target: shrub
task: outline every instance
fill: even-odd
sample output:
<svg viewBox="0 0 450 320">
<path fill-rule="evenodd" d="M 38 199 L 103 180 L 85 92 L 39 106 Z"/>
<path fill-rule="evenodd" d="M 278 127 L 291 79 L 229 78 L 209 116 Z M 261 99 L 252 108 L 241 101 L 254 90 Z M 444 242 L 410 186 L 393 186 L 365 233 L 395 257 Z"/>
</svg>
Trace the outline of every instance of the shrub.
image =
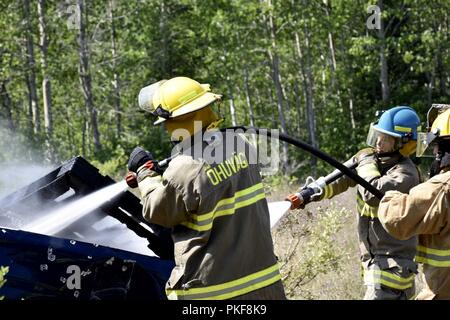
<svg viewBox="0 0 450 320">
<path fill-rule="evenodd" d="M 0 269 L 0 289 L 3 286 L 6 281 L 5 277 L 6 273 L 10 270 L 8 269 L 10 268 L 6 267 L 1 266 Z M 5 297 L 1 296 L 0 295 L 0 300 L 1 300 Z"/>
</svg>

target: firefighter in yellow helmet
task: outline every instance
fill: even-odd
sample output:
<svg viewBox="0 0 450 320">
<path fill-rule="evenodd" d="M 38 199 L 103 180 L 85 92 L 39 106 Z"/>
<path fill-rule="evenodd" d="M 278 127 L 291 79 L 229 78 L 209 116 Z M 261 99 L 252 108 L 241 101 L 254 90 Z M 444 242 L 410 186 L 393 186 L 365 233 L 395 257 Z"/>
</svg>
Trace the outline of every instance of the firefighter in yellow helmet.
<svg viewBox="0 0 450 320">
<path fill-rule="evenodd" d="M 412 236 L 403 240 L 398 240 L 387 233 L 380 224 L 377 214 L 377 208 L 380 200 L 362 187 L 358 185 L 357 190 L 358 232 L 360 255 L 364 282 L 366 289 L 364 300 L 398 300 L 411 299 L 415 294 L 414 280 L 417 266 L 414 260 L 417 242 L 417 237 Z M 419 183 L 420 179 L 418 170 L 409 156 L 416 149 L 417 130 L 420 124 L 420 120 L 416 112 L 408 106 L 398 106 L 385 111 L 376 123 L 371 124 L 367 138 L 367 145 L 371 147 L 362 149 L 348 161 L 348 164 L 357 162 L 356 172 L 372 185 L 383 192 L 390 190 L 399 190 L 406 192 Z M 326 185 L 327 177 L 322 177 L 302 190 L 301 193 L 313 195 L 308 198 L 303 197 L 304 203 L 329 199 L 357 185 L 348 176 L 344 176 Z M 288 198 L 295 204 L 296 199 Z M 316 189 L 321 190 L 318 194 Z"/>
<path fill-rule="evenodd" d="M 162 81 L 142 89 L 139 95 L 139 106 L 159 117 L 155 124 L 163 123 L 171 136 L 171 141 L 177 141 L 175 156 L 164 172 L 158 169 L 158 164 L 149 152 L 139 147 L 132 152 L 128 165 L 129 170 L 136 173 L 143 204 L 143 214 L 146 220 L 172 229 L 172 236 L 175 246 L 175 267 L 166 285 L 166 292 L 169 299 L 286 299 L 274 251 L 270 228 L 269 213 L 258 165 L 250 161 L 252 149 L 247 145 L 242 149 L 237 148 L 234 139 L 243 139 L 236 135 L 229 136 L 216 129 L 220 119 L 211 106 L 220 100 L 221 96 L 210 92 L 210 87 L 187 77 L 177 77 Z"/>
<path fill-rule="evenodd" d="M 423 264 L 423 279 L 426 285 L 416 298 L 422 300 L 429 299 L 450 299 L 450 153 L 450 105 L 433 105 L 428 112 L 428 132 L 420 134 L 418 139 L 417 156 L 423 156 L 427 153 L 433 153 L 435 158 L 430 171 L 430 179 L 410 190 L 408 194 L 393 191 L 386 193 L 380 204 L 378 214 L 383 227 L 391 234 L 398 239 L 405 239 L 415 235 L 419 235 L 419 244 L 417 248 L 416 261 Z"/>
</svg>

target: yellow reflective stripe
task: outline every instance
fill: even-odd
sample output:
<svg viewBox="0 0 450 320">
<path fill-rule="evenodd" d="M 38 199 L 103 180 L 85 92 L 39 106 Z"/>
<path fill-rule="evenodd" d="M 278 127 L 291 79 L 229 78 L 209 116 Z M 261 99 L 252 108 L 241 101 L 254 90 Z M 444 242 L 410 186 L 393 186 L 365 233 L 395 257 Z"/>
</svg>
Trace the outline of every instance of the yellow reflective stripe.
<svg viewBox="0 0 450 320">
<path fill-rule="evenodd" d="M 450 250 L 444 250 L 428 248 L 420 245 L 418 245 L 417 248 L 417 250 L 425 253 L 429 253 L 434 255 L 443 256 L 450 256 Z"/>
<path fill-rule="evenodd" d="M 228 293 L 220 295 L 215 296 L 211 297 L 216 300 L 221 300 L 228 299 L 241 295 L 254 291 L 258 289 L 263 288 L 276 282 L 280 280 L 281 280 L 281 276 L 278 272 L 278 274 L 271 278 L 253 285 L 247 287 L 243 289 L 238 290 Z M 201 298 L 197 300 L 208 300 L 212 298 L 210 298 Z"/>
<path fill-rule="evenodd" d="M 378 213 L 377 215 L 378 207 L 372 207 L 366 203 L 361 199 L 359 195 L 357 197 L 357 209 L 358 213 L 362 216 L 366 216 L 372 218 L 378 218 Z"/>
<path fill-rule="evenodd" d="M 410 297 L 409 296 L 408 300 L 415 300 L 417 296 L 417 294 L 415 293 Z"/>
<path fill-rule="evenodd" d="M 376 164 L 372 163 L 367 163 L 369 164 L 364 165 L 358 169 L 357 170 L 358 176 L 359 174 L 362 178 L 366 179 L 370 177 L 377 177 L 381 176 L 381 175 L 378 168 Z"/>
<path fill-rule="evenodd" d="M 260 189 L 263 189 L 263 183 L 259 183 L 250 187 L 236 192 L 233 197 L 228 198 L 218 201 L 216 205 L 212 211 L 208 213 L 199 215 L 193 214 L 190 215 L 191 218 L 196 221 L 202 221 L 210 219 L 214 216 L 218 208 L 225 205 L 230 204 L 231 204 L 237 200 L 235 199 L 244 196 Z"/>
<path fill-rule="evenodd" d="M 412 275 L 406 278 L 404 278 L 400 276 L 396 275 L 392 273 L 380 270 L 381 274 L 386 277 L 389 278 L 390 278 L 399 282 L 407 283 L 413 281 L 415 276 L 416 275 Z M 377 272 L 376 270 L 375 272 Z"/>
<path fill-rule="evenodd" d="M 402 290 L 412 287 L 414 283 L 414 275 L 412 275 L 407 278 L 403 278 L 399 276 L 386 271 L 378 270 L 366 270 L 364 274 L 364 280 L 366 284 L 382 284 L 389 287 L 397 289 Z"/>
<path fill-rule="evenodd" d="M 424 247 L 419 245 L 417 248 L 417 252 L 415 258 L 416 262 L 430 265 L 436 267 L 450 267 L 450 250 L 443 250 Z"/>
<path fill-rule="evenodd" d="M 322 193 L 323 198 L 321 199 L 328 199 L 328 185 L 325 185 L 324 189 L 323 187 L 323 195 Z"/>
<path fill-rule="evenodd" d="M 230 198 L 224 199 L 220 201 L 216 204 L 215 209 L 211 212 L 207 214 L 203 215 L 197 215 L 193 214 L 192 218 L 198 222 L 206 221 L 208 219 L 212 220 L 208 223 L 203 225 L 192 222 L 187 221 L 180 223 L 183 225 L 194 230 L 199 231 L 205 231 L 211 229 L 215 218 L 222 216 L 234 214 L 236 210 L 250 205 L 255 203 L 260 200 L 265 199 L 265 195 L 262 183 L 258 184 L 243 190 L 236 192 L 234 196 Z M 238 199 L 258 191 L 260 191 L 252 197 L 243 201 Z M 219 209 L 225 205 L 226 209 Z M 208 218 L 204 218 L 205 215 Z"/>
<path fill-rule="evenodd" d="M 200 96 L 209 91 L 203 88 L 202 89 L 199 93 L 195 90 L 193 90 L 189 92 L 185 95 L 181 97 L 178 99 L 179 105 L 176 106 L 171 108 L 168 111 L 172 112 L 179 109 L 196 98 L 200 97 Z"/>
<path fill-rule="evenodd" d="M 408 133 L 412 131 L 412 129 L 408 127 L 396 126 L 394 126 L 394 130 L 402 132 L 404 132 Z"/>
<path fill-rule="evenodd" d="M 415 261 L 419 263 L 426 264 L 436 267 L 450 267 L 450 261 L 440 261 L 423 257 L 419 256 L 415 256 Z"/>
<path fill-rule="evenodd" d="M 166 293 L 169 299 L 178 298 L 196 299 L 200 300 L 207 299 L 225 299 L 235 297 L 267 286 L 280 280 L 281 276 L 279 272 L 278 264 L 275 264 L 270 267 L 238 279 L 221 284 L 205 287 L 182 290 L 176 290 L 166 289 Z M 270 276 L 267 280 L 264 278 Z M 273 273 L 273 277 L 269 275 Z M 262 281 L 258 281 L 259 278 Z"/>
<path fill-rule="evenodd" d="M 333 189 L 331 185 L 325 185 L 324 189 L 323 190 L 324 194 L 323 199 L 328 199 L 332 197 L 333 195 Z"/>
<path fill-rule="evenodd" d="M 333 186 L 331 185 L 327 185 L 328 189 L 328 198 L 331 198 L 334 194 Z"/>
<path fill-rule="evenodd" d="M 229 215 L 234 214 L 235 210 L 252 204 L 260 200 L 265 198 L 265 194 L 263 193 L 261 193 L 245 201 L 237 202 L 233 208 L 225 210 L 219 211 L 217 213 L 214 217 L 215 218 L 226 215 Z M 211 224 L 212 226 L 212 221 Z"/>
<path fill-rule="evenodd" d="M 265 198 L 265 194 L 263 193 L 258 195 L 257 195 L 245 201 L 237 202 L 234 206 L 233 208 L 221 211 L 218 211 L 211 222 L 205 225 L 198 225 L 194 223 L 190 222 L 182 222 L 181 224 L 192 229 L 199 231 L 205 231 L 211 229 L 214 219 L 221 216 L 230 215 L 234 214 L 237 209 L 250 205 L 257 202 L 258 201 Z"/>
<path fill-rule="evenodd" d="M 400 290 L 404 290 L 409 288 L 412 287 L 412 284 L 408 284 L 402 285 L 396 284 L 384 279 L 380 279 L 380 284 L 382 284 L 388 287 L 394 288 Z"/>
</svg>

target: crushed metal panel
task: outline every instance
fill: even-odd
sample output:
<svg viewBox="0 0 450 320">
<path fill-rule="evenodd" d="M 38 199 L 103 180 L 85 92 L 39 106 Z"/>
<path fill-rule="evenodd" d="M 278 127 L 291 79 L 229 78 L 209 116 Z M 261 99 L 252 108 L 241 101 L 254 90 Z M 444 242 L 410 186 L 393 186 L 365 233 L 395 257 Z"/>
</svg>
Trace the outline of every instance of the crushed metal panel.
<svg viewBox="0 0 450 320">
<path fill-rule="evenodd" d="M 71 159 L 41 178 L 1 199 L 0 200 L 0 226 L 18 229 L 22 227 L 21 223 L 34 219 L 38 215 L 55 209 L 68 202 L 115 183 L 110 177 L 101 175 L 98 170 L 83 158 L 79 156 Z M 149 248 L 157 255 L 162 258 L 173 259 L 173 243 L 169 229 L 147 222 L 142 216 L 142 206 L 139 199 L 131 193 L 127 191 L 102 205 L 97 211 L 111 216 L 124 224 L 138 236 L 147 239 Z M 55 200 L 68 192 L 73 189 L 74 194 L 60 201 Z M 98 219 L 103 218 L 100 213 Z M 89 216 L 84 219 L 91 219 Z M 89 239 L 82 239 L 88 242 Z"/>
<path fill-rule="evenodd" d="M 91 212 L 83 223 L 76 223 L 64 229 L 64 233 L 51 236 L 19 230 L 32 219 L 59 208 L 76 199 L 115 183 L 111 178 L 100 174 L 96 168 L 80 157 L 75 157 L 39 179 L 1 199 L 0 204 L 0 265 L 8 266 L 7 282 L 0 291 L 7 299 L 43 299 L 47 298 L 76 299 L 165 299 L 164 286 L 174 265 L 173 256 L 173 243 L 169 229 L 146 222 L 142 216 L 142 207 L 138 198 L 129 192 L 125 192 Z M 117 231 L 119 227 L 133 234 L 133 241 L 138 241 L 141 246 L 140 251 L 130 249 L 120 250 L 113 240 L 125 238 L 119 231 L 110 242 L 99 245 L 89 239 L 88 235 L 97 233 L 112 236 L 109 232 L 113 229 Z M 70 276 L 67 272 L 70 265 L 80 269 L 82 289 L 75 290 L 66 284 Z M 145 253 L 146 246 L 160 257 L 152 257 Z"/>
<path fill-rule="evenodd" d="M 164 292 L 164 286 L 174 265 L 173 260 L 165 260 L 83 242 L 46 236 L 22 231 L 2 228 L 0 232 L 0 265 L 9 266 L 9 271 L 5 277 L 7 281 L 0 290 L 0 295 L 8 299 L 73 299 L 77 300 L 140 299 L 166 299 Z"/>
</svg>

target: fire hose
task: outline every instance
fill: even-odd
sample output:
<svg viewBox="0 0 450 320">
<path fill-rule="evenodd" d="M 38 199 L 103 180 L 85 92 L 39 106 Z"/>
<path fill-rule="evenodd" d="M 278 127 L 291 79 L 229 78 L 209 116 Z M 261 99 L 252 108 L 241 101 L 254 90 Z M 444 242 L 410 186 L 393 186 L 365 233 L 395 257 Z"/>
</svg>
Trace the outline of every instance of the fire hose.
<svg viewBox="0 0 450 320">
<path fill-rule="evenodd" d="M 303 188 L 298 193 L 288 196 L 287 200 L 291 201 L 292 205 L 291 208 L 298 208 L 307 200 L 322 193 L 325 186 L 342 176 L 345 175 L 360 185 L 376 197 L 381 200 L 384 195 L 381 191 L 377 189 L 357 174 L 353 169 L 356 167 L 357 163 L 349 160 L 343 164 L 324 152 L 306 143 L 299 139 L 295 138 L 283 133 L 277 133 L 276 137 L 272 137 L 272 133 L 267 129 L 263 129 L 255 127 L 239 126 L 235 126 L 220 129 L 220 131 L 225 132 L 228 130 L 239 130 L 250 131 L 259 134 L 264 134 L 271 138 L 276 138 L 282 141 L 304 150 L 310 153 L 316 157 L 328 163 L 337 169 L 329 175 L 321 179 L 315 180 L 311 177 L 307 177 L 307 182 Z M 136 174 L 129 172 L 126 177 L 127 184 L 133 188 L 137 187 Z M 159 167 L 164 170 L 172 159 L 180 154 L 176 154 L 157 163 Z"/>
</svg>

